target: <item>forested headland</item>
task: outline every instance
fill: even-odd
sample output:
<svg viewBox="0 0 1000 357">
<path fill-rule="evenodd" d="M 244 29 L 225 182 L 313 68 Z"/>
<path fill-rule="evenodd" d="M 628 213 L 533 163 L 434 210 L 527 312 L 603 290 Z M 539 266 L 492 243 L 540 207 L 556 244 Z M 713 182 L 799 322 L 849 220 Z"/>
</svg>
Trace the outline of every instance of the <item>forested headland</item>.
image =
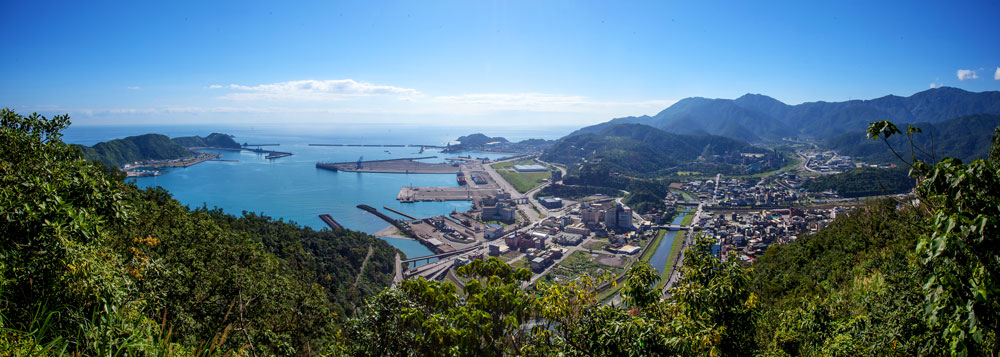
<svg viewBox="0 0 1000 357">
<path fill-rule="evenodd" d="M 216 354 L 272 355 L 319 354 L 333 346 L 338 327 L 362 305 L 366 297 L 382 291 L 391 281 L 396 250 L 383 240 L 353 230 L 319 231 L 248 212 L 236 216 L 211 208 L 188 209 L 161 189 L 140 189 L 101 164 L 85 160 L 79 149 L 61 142 L 61 131 L 69 125 L 69 117 L 22 116 L 4 109 L 0 129 L 0 279 L 0 350 L 15 355 L 54 354 L 66 353 L 92 355 L 147 354 L 159 355 Z M 363 271 L 358 272 L 369 248 L 373 251 Z"/>
</svg>

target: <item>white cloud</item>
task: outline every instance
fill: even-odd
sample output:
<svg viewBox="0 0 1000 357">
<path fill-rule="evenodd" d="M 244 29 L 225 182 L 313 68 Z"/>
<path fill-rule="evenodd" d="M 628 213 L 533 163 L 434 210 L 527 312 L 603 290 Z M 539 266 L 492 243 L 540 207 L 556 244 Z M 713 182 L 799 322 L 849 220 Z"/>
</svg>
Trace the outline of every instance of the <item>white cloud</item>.
<svg viewBox="0 0 1000 357">
<path fill-rule="evenodd" d="M 360 97 L 385 96 L 395 96 L 400 99 L 410 99 L 421 94 L 414 89 L 360 82 L 350 79 L 340 80 L 304 80 L 281 82 L 251 86 L 232 84 L 228 86 L 212 85 L 208 88 L 217 89 L 224 88 L 234 90 L 239 92 L 226 94 L 221 98 L 235 100 L 296 100 L 319 101 L 340 101 Z"/>
<path fill-rule="evenodd" d="M 957 76 L 959 80 L 963 81 L 967 80 L 976 79 L 978 78 L 977 71 L 975 70 L 961 69 L 957 70 Z"/>
<path fill-rule="evenodd" d="M 1000 66 L 998 66 L 995 72 L 994 76 L 994 80 L 1000 80 Z"/>
<path fill-rule="evenodd" d="M 929 88 L 932 89 L 936 88 L 940 85 L 936 83 L 931 82 L 933 83 L 930 83 Z"/>
<path fill-rule="evenodd" d="M 139 90 L 142 88 L 139 86 L 128 86 L 127 89 L 132 90 Z"/>
</svg>

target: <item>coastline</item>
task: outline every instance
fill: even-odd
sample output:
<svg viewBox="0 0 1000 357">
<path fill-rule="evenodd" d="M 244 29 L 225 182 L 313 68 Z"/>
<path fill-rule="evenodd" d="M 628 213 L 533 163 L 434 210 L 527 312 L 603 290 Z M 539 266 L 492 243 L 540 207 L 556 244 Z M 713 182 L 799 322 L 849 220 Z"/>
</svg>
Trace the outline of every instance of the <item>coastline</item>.
<svg viewBox="0 0 1000 357">
<path fill-rule="evenodd" d="M 415 239 L 402 235 L 397 228 L 392 225 L 388 225 L 387 227 L 373 234 L 373 236 L 380 237 L 387 237 L 400 239 L 415 240 Z"/>
</svg>

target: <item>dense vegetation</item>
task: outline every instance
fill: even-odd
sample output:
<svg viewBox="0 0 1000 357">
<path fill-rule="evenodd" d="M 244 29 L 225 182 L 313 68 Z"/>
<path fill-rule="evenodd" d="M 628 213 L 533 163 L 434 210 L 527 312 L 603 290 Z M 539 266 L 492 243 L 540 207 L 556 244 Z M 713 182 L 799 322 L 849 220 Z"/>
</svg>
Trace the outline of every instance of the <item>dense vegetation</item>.
<svg viewBox="0 0 1000 357">
<path fill-rule="evenodd" d="M 905 193 L 913 189 L 915 185 L 915 179 L 910 177 L 906 169 L 899 168 L 893 169 L 865 168 L 859 168 L 836 174 L 821 176 L 806 182 L 802 187 L 812 192 L 823 192 L 832 190 L 841 196 L 849 198 Z"/>
<path fill-rule="evenodd" d="M 589 134 L 570 136 L 559 140 L 540 158 L 545 161 L 561 163 L 574 168 L 581 163 L 599 164 L 612 171 L 630 175 L 654 173 L 690 163 L 702 156 L 720 155 L 731 152 L 757 152 L 762 151 L 743 142 L 718 136 L 698 135 L 676 135 L 641 124 L 622 124 L 608 127 L 596 134 Z"/>
<path fill-rule="evenodd" d="M 166 136 L 159 134 L 143 134 L 145 135 L 133 136 L 99 143 L 91 147 L 79 145 L 73 145 L 81 150 L 85 159 L 93 161 L 99 161 L 110 167 L 120 167 L 125 164 L 147 160 L 168 160 L 189 157 L 195 155 L 191 151 L 173 141 Z"/>
<path fill-rule="evenodd" d="M 921 160 L 931 162 L 947 157 L 968 161 L 985 157 L 989 153 L 993 128 L 1000 126 L 1000 115 L 981 114 L 960 117 L 937 123 L 921 123 L 913 125 L 923 131 L 922 135 L 914 136 L 913 141 L 915 149 L 914 155 Z M 899 163 L 899 159 L 881 143 L 865 139 L 864 132 L 856 131 L 832 138 L 823 144 L 824 148 L 834 150 L 843 155 L 851 156 L 866 162 L 875 163 Z M 910 145 L 904 137 L 897 136 L 890 139 L 890 143 L 895 147 L 906 148 Z"/>
<path fill-rule="evenodd" d="M 213 133 L 205 137 L 195 136 L 179 137 L 171 139 L 176 143 L 186 148 L 201 147 L 208 147 L 221 148 L 238 149 L 242 146 L 229 135 L 217 133 Z"/>
<path fill-rule="evenodd" d="M 339 325 L 367 296 L 384 288 L 391 278 L 395 250 L 384 241 L 356 231 L 315 231 L 247 212 L 240 218 L 205 208 L 189 210 L 161 189 L 139 189 L 106 170 L 102 165 L 84 160 L 77 149 L 62 143 L 60 131 L 69 124 L 68 117 L 24 117 L 4 109 L 0 126 L 0 309 L 0 351 L 14 355 L 71 353 L 88 355 L 149 354 L 213 354 L 232 350 L 248 355 L 318 354 L 331 346 Z M 370 247 L 372 252 L 363 272 L 358 271 Z"/>
<path fill-rule="evenodd" d="M 162 190 L 140 190 L 79 157 L 79 152 L 61 142 L 59 131 L 68 124 L 68 118 L 23 117 L 4 110 L 0 132 L 0 304 L 0 350 L 15 355 L 51 354 L 248 355 L 332 354 L 351 355 L 643 355 L 989 355 L 997 351 L 1000 320 L 1000 129 L 996 133 L 988 159 L 965 164 L 950 158 L 933 165 L 919 161 L 905 162 L 922 181 L 917 188 L 918 201 L 874 200 L 833 222 L 828 229 L 770 249 L 749 268 L 736 259 L 718 260 L 710 255 L 711 240 L 700 236 L 685 252 L 681 279 L 665 298 L 654 287 L 660 276 L 646 263 L 629 267 L 618 305 L 598 304 L 595 291 L 606 279 L 587 276 L 562 284 L 537 282 L 528 289 L 521 288 L 531 275 L 494 258 L 473 261 L 457 270 L 468 282 L 460 289 L 448 282 L 412 280 L 365 298 L 387 280 L 392 250 L 380 240 L 353 231 L 317 232 L 249 213 L 240 218 L 207 209 L 188 210 Z M 889 122 L 877 122 L 869 128 L 869 137 L 881 139 L 904 134 Z M 374 248 L 356 289 L 351 285 L 368 247 Z M 635 180 L 624 182 L 638 188 L 648 181 Z"/>
<path fill-rule="evenodd" d="M 576 200 L 593 195 L 600 194 L 612 197 L 617 197 L 621 195 L 621 191 L 617 189 L 605 187 L 578 185 L 550 184 L 534 194 L 534 198 L 549 196 L 559 197 L 572 200 Z"/>
<path fill-rule="evenodd" d="M 609 126 L 624 123 L 640 123 L 677 134 L 718 135 L 753 142 L 759 140 L 778 140 L 785 137 L 805 136 L 826 139 L 853 131 L 864 130 L 869 123 L 882 119 L 903 123 L 935 123 L 957 117 L 976 114 L 1000 114 L 1000 92 L 995 91 L 976 93 L 948 87 L 942 87 L 920 92 L 906 98 L 892 95 L 869 100 L 853 100 L 842 102 L 811 102 L 794 105 L 788 105 L 768 96 L 757 94 L 748 94 L 736 99 L 684 98 L 654 116 L 616 118 L 610 121 L 581 129 L 571 134 L 597 133 Z"/>
<path fill-rule="evenodd" d="M 640 214 L 644 214 L 652 212 L 663 212 L 665 209 L 664 196 L 660 196 L 648 191 L 640 191 L 638 192 L 631 192 L 623 198 L 622 202 L 627 205 Z"/>
</svg>

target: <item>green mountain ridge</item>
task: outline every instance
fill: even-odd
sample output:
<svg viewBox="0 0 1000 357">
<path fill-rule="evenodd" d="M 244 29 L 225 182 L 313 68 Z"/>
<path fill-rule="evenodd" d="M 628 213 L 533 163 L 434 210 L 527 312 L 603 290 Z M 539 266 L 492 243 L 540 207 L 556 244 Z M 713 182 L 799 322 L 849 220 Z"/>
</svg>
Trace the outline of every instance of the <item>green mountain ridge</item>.
<svg viewBox="0 0 1000 357">
<path fill-rule="evenodd" d="M 981 114 L 960 117 L 936 123 L 917 123 L 911 125 L 921 129 L 922 133 L 914 135 L 915 154 L 917 158 L 926 161 L 939 160 L 945 157 L 957 158 L 965 162 L 986 157 L 989 152 L 994 128 L 1000 126 L 1000 115 L 990 114 Z M 873 163 L 899 163 L 899 159 L 889 151 L 881 140 L 873 141 L 867 138 L 864 131 L 854 131 L 834 137 L 822 143 L 822 148 L 836 151 L 840 154 L 850 156 L 863 161 Z M 910 160 L 909 143 L 904 136 L 896 136 L 889 139 L 890 144 L 902 150 L 901 154 L 906 160 Z"/>
<path fill-rule="evenodd" d="M 150 160 L 170 160 L 190 157 L 196 155 L 188 148 L 207 147 L 238 149 L 242 147 L 228 134 L 212 133 L 206 137 L 194 136 L 180 137 L 171 139 L 161 134 L 146 134 L 107 141 L 98 143 L 90 147 L 81 145 L 73 145 L 82 151 L 84 157 L 88 160 L 101 162 L 110 167 L 118 167 L 135 162 Z"/>
<path fill-rule="evenodd" d="M 704 135 L 684 135 L 674 134 L 641 124 L 618 124 L 603 128 L 600 132 L 569 136 L 559 140 L 541 156 L 541 160 L 569 165 L 575 165 L 584 161 L 592 163 L 598 162 L 624 173 L 647 173 L 692 162 L 702 155 L 718 155 L 733 151 L 752 152 L 759 152 L 763 151 L 744 142 L 720 136 Z"/>
<path fill-rule="evenodd" d="M 935 123 L 966 115 L 979 114 L 1000 114 L 1000 91 L 971 92 L 949 87 L 941 87 L 913 94 L 907 98 L 891 95 L 869 100 L 853 100 L 842 102 L 809 102 L 796 105 L 788 105 L 767 96 L 758 94 L 748 94 L 736 99 L 711 99 L 696 97 L 683 99 L 653 116 L 627 117 L 613 119 L 607 122 L 582 128 L 569 136 L 598 132 L 609 125 L 624 123 L 641 123 L 679 134 L 708 134 L 725 136 L 748 141 L 775 140 L 785 137 L 802 137 L 826 139 L 853 131 L 863 130 L 872 122 L 879 120 L 888 120 L 899 123 L 910 123 L 923 122 Z"/>
<path fill-rule="evenodd" d="M 186 148 L 199 147 L 208 147 L 234 149 L 240 149 L 241 145 L 233 139 L 232 135 L 217 133 L 213 133 L 205 137 L 195 136 L 179 137 L 171 139 L 176 143 Z"/>
<path fill-rule="evenodd" d="M 76 145 L 83 152 L 84 159 L 101 162 L 108 166 L 117 168 L 133 162 L 149 160 L 169 160 L 190 157 L 194 155 L 191 151 L 173 141 L 163 134 L 146 134 L 144 135 L 134 136 L 98 143 L 91 147 Z"/>
</svg>

